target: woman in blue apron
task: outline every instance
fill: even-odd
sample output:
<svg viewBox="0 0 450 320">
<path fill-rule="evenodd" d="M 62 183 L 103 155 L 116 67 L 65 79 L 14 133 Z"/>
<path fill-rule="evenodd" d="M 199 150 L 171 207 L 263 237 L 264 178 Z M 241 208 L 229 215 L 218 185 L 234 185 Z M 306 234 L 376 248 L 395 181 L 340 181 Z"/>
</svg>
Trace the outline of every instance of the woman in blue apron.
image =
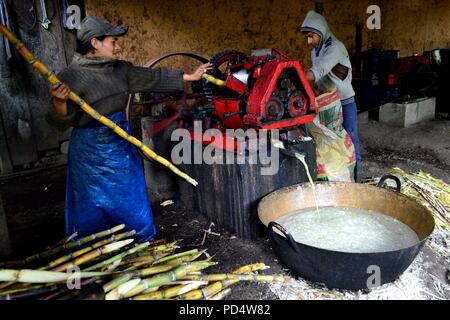
<svg viewBox="0 0 450 320">
<path fill-rule="evenodd" d="M 135 230 L 139 240 L 146 241 L 153 239 L 156 233 L 145 180 L 142 162 L 138 149 L 133 145 L 120 137 L 109 128 L 94 120 L 67 98 L 71 90 L 75 92 L 96 110 L 117 124 L 128 133 L 132 134 L 125 110 L 128 93 L 133 92 L 171 92 L 184 90 L 184 81 L 193 81 L 201 79 L 202 74 L 209 68 L 209 64 L 202 65 L 192 74 L 185 74 L 180 70 L 157 68 L 152 69 L 137 67 L 125 61 L 113 59 L 120 50 L 117 37 L 125 35 L 129 28 L 121 26 L 113 26 L 103 19 L 96 17 L 87 17 L 82 22 L 77 34 L 79 42 L 78 54 L 74 56 L 72 63 L 57 76 L 64 82 L 53 86 L 51 92 L 53 96 L 46 121 L 63 131 L 73 126 L 69 145 L 66 196 L 66 231 L 67 235 L 77 232 L 80 238 L 124 223 L 127 230 Z"/>
</svg>

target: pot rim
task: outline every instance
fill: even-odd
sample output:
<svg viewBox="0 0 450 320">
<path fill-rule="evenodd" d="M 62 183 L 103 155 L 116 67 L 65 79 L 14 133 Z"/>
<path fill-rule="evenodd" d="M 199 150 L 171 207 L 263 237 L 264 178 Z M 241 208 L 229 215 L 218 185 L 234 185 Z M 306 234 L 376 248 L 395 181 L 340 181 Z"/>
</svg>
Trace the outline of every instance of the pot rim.
<svg viewBox="0 0 450 320">
<path fill-rule="evenodd" d="M 430 210 L 415 200 L 405 195 L 395 191 L 381 187 L 365 184 L 364 186 L 370 189 L 376 190 L 378 192 L 386 192 L 406 200 L 407 201 L 412 203 L 425 212 L 432 220 L 432 227 L 428 234 L 413 245 L 399 249 L 389 251 L 367 252 L 350 252 L 331 250 L 313 246 L 294 240 L 295 244 L 305 246 L 310 248 L 327 252 L 338 252 L 344 254 L 350 254 L 367 255 L 385 253 L 392 253 L 401 251 L 421 245 L 428 240 L 434 231 L 436 226 L 435 219 Z M 268 230 L 270 221 L 266 224 L 262 219 L 262 206 L 269 202 L 274 197 L 281 193 L 290 192 L 293 190 L 301 188 L 311 189 L 311 182 L 305 182 L 283 187 L 273 191 L 263 197 L 259 202 L 257 206 L 258 218 Z M 347 182 L 314 181 L 314 185 L 323 185 L 326 187 L 340 186 L 347 187 L 355 185 L 355 183 Z M 286 239 L 284 235 L 274 231 L 277 235 Z M 286 212 L 279 217 L 281 217 L 291 213 L 292 212 Z M 393 218 L 397 220 L 396 218 L 391 216 Z"/>
</svg>

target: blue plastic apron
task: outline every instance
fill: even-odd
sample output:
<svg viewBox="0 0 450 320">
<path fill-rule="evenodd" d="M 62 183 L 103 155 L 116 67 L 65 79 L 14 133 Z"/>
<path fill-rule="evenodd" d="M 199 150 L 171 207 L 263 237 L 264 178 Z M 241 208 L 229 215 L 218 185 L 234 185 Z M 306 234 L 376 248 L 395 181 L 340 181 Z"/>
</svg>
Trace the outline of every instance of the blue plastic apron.
<svg viewBox="0 0 450 320">
<path fill-rule="evenodd" d="M 136 230 L 138 239 L 145 241 L 153 239 L 156 233 L 145 180 L 141 157 L 137 148 L 105 126 L 98 123 L 95 123 L 87 127 L 73 129 L 70 140 L 68 156 L 68 169 L 66 193 L 66 235 L 71 234 L 76 231 L 81 237 L 108 229 L 122 223 L 126 225 L 126 230 Z M 131 135 L 130 125 L 126 119 L 125 112 L 119 112 L 108 116 L 109 119 L 116 123 Z"/>
</svg>

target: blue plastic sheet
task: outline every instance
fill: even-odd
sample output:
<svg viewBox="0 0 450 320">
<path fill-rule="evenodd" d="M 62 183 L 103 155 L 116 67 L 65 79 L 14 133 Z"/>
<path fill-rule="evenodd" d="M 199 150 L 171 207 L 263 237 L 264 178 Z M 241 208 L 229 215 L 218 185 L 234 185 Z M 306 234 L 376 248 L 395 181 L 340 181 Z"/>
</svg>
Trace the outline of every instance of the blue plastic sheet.
<svg viewBox="0 0 450 320">
<path fill-rule="evenodd" d="M 141 157 L 137 148 L 100 123 L 95 123 L 87 127 L 73 129 L 70 140 L 68 158 L 68 169 L 66 193 L 66 234 L 71 234 L 76 231 L 81 237 L 108 229 L 119 224 L 125 224 L 127 230 L 136 230 L 139 240 L 144 241 L 153 239 L 156 232 L 146 186 Z M 131 129 L 124 112 L 118 112 L 107 117 L 131 135 Z"/>
</svg>

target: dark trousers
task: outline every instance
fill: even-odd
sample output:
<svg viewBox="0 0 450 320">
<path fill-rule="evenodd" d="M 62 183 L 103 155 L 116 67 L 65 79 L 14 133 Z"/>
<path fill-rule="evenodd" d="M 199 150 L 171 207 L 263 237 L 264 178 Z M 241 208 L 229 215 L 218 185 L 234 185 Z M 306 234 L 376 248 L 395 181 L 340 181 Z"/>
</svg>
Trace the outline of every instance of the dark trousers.
<svg viewBox="0 0 450 320">
<path fill-rule="evenodd" d="M 355 102 L 350 102 L 350 103 L 343 105 L 343 126 L 350 136 L 354 145 L 355 150 L 356 162 L 357 166 L 360 166 L 362 159 L 359 146 L 358 127 L 357 107 Z"/>
</svg>

